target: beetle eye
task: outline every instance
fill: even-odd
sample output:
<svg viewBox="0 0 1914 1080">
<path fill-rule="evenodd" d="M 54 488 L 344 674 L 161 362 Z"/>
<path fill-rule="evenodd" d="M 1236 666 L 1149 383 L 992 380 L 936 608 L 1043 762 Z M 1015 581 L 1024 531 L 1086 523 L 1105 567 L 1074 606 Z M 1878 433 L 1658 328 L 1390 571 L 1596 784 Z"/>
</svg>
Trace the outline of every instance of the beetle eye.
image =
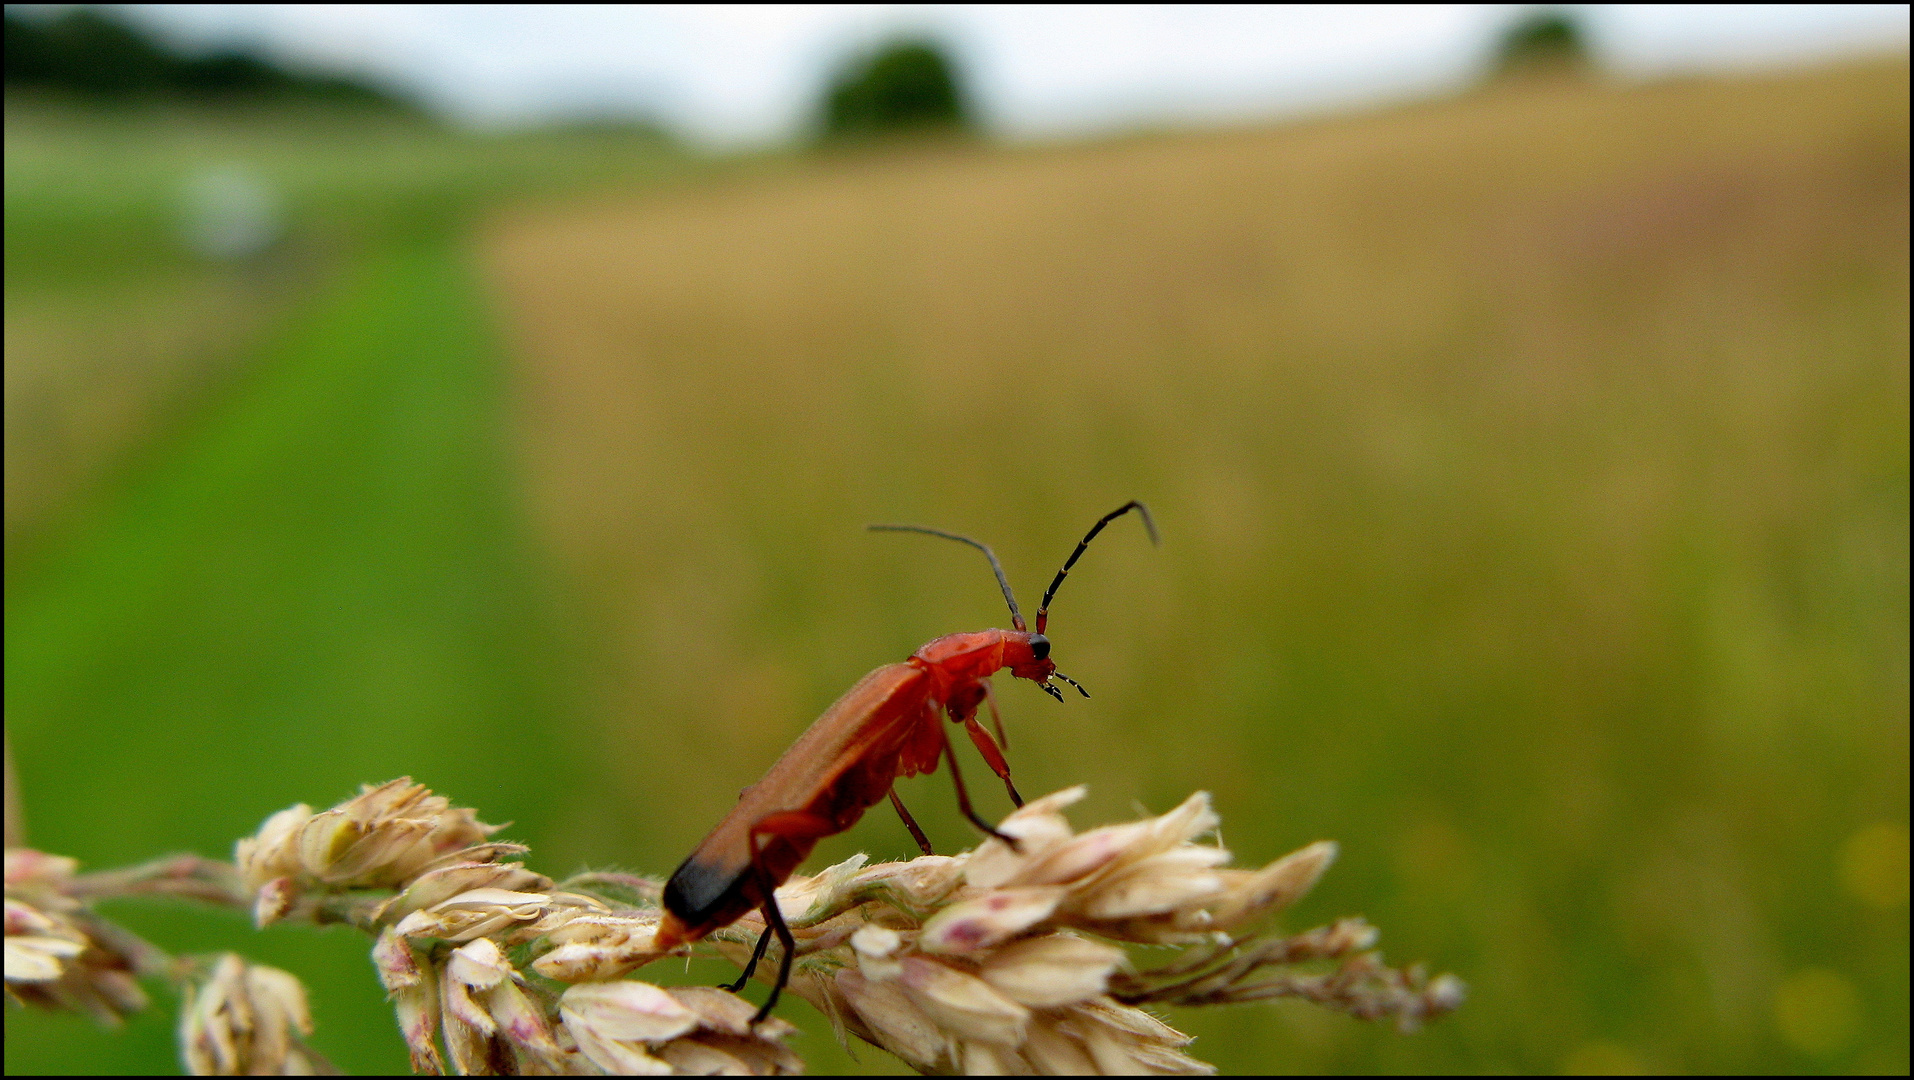
<svg viewBox="0 0 1914 1080">
<path fill-rule="evenodd" d="M 1051 644 L 1047 637 L 1040 634 L 1032 634 L 1029 639 L 1028 644 L 1035 659 L 1043 660 L 1048 658 L 1051 648 Z"/>
</svg>

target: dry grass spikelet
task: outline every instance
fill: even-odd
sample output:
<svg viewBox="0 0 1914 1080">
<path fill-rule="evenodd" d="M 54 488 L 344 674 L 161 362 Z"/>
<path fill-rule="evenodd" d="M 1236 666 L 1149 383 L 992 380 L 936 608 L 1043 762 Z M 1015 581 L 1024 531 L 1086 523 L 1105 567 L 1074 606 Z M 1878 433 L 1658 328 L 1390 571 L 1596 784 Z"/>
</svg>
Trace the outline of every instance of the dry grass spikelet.
<svg viewBox="0 0 1914 1080">
<path fill-rule="evenodd" d="M 432 870 L 456 865 L 491 863 L 501 854 L 523 853 L 522 846 L 486 842 L 501 827 L 478 822 L 475 810 L 453 807 L 449 800 L 404 777 L 381 785 L 364 785 L 360 794 L 316 815 L 303 803 L 270 815 L 256 835 L 238 841 L 234 857 L 244 886 L 256 895 L 255 918 L 261 927 L 288 915 L 300 891 L 313 888 L 388 888 L 404 886 Z"/>
<path fill-rule="evenodd" d="M 1217 1004 L 1290 994 L 1367 1018 L 1392 1016 L 1407 1027 L 1459 1005 L 1462 985 L 1450 976 L 1432 981 L 1386 968 L 1372 952 L 1374 933 L 1357 919 L 1289 939 L 1269 931 L 1266 918 L 1303 897 L 1335 858 L 1335 844 L 1315 843 L 1257 870 L 1228 868 L 1229 852 L 1200 840 L 1219 824 L 1204 792 L 1157 817 L 1076 833 L 1061 812 L 1085 793 L 1077 786 L 1030 802 L 1001 822 L 1015 846 L 993 838 L 966 854 L 868 866 L 860 856 L 778 889 L 780 908 L 800 942 L 791 989 L 824 1012 L 840 1030 L 888 1049 L 922 1072 L 1135 1073 L 1208 1073 L 1212 1068 L 1184 1052 L 1191 1040 L 1141 1008 L 1150 1003 Z M 764 922 L 754 913 L 712 939 L 721 953 L 743 965 Z M 1133 971 L 1124 943 L 1181 947 L 1180 955 L 1156 969 Z M 1342 967 L 1323 974 L 1297 965 L 1341 959 Z"/>
<path fill-rule="evenodd" d="M 8 997 L 19 1003 L 50 1009 L 85 1013 L 104 1025 L 117 1026 L 125 1016 L 144 1010 L 149 1000 L 134 977 L 145 954 L 139 941 L 96 917 L 74 893 L 76 861 L 26 848 L 12 848 L 5 851 L 5 903 L 4 978 Z"/>
<path fill-rule="evenodd" d="M 336 1075 L 337 1069 L 304 1042 L 313 1029 L 306 993 L 298 978 L 280 969 L 250 963 L 233 953 L 220 954 L 205 972 L 186 981 L 179 1030 L 182 1057 L 194 1075 Z"/>
<path fill-rule="evenodd" d="M 527 849 L 490 839 L 499 828 L 402 777 L 316 814 L 303 804 L 273 815 L 237 847 L 234 867 L 181 855 L 122 871 L 76 878 L 71 861 L 21 849 L 8 851 L 7 988 L 16 999 L 114 1017 L 146 1004 L 133 972 L 184 981 L 181 1052 L 194 1073 L 326 1071 L 329 1067 L 305 1042 L 312 1029 L 303 990 L 291 975 L 225 953 L 208 961 L 174 960 L 91 914 L 90 897 L 158 892 L 252 909 L 258 924 L 290 919 L 354 925 L 375 937 L 371 955 L 418 1073 L 791 1075 L 803 1066 L 785 1042 L 795 1029 L 776 1017 L 754 1024 L 755 1006 L 725 988 L 660 986 L 626 977 L 659 958 L 657 881 L 604 871 L 559 882 L 505 859 Z M 1334 843 L 1314 843 L 1259 869 L 1235 868 L 1212 836 L 1219 820 L 1203 792 L 1161 815 L 1077 833 L 1062 813 L 1086 791 L 1078 786 L 1032 801 L 1004 819 L 997 837 L 966 853 L 871 865 L 862 854 L 778 887 L 774 897 L 798 944 L 789 989 L 825 1013 L 841 1037 L 857 1036 L 926 1073 L 1205 1074 L 1215 1070 L 1187 1052 L 1192 1040 L 1146 1010 L 1149 1005 L 1214 1006 L 1291 995 L 1365 1019 L 1393 1018 L 1405 1031 L 1460 1005 L 1461 982 L 1387 967 L 1373 950 L 1377 932 L 1357 918 L 1284 937 L 1269 919 L 1306 894 L 1336 857 Z M 712 933 L 696 946 L 746 966 L 766 923 L 758 911 Z M 1151 946 L 1168 959 L 1139 969 L 1127 946 Z M 775 949 L 755 970 L 772 981 L 782 960 Z"/>
</svg>

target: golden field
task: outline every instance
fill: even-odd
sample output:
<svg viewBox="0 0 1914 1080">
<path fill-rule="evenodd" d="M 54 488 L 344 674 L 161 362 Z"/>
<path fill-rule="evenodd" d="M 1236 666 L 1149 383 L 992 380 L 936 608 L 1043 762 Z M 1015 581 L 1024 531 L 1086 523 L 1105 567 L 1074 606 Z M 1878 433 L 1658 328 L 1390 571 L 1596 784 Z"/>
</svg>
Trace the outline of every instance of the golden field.
<svg viewBox="0 0 1914 1080">
<path fill-rule="evenodd" d="M 1458 972 L 1475 990 L 1463 1012 L 1415 1039 L 1285 1007 L 1176 1017 L 1223 1070 L 1905 1070 L 1907 1061 L 1908 67 L 1903 59 L 1813 72 L 1657 83 L 1520 85 L 1348 119 L 1054 147 L 931 145 L 756 163 L 698 183 L 496 216 L 477 247 L 510 349 L 517 471 L 556 578 L 577 726 L 557 735 L 573 765 L 544 865 L 610 861 L 667 872 L 815 714 L 866 671 L 940 634 L 1006 622 L 983 560 L 955 544 L 863 532 L 865 522 L 914 521 L 995 543 L 1027 607 L 1095 516 L 1133 496 L 1149 502 L 1165 532 L 1158 552 L 1125 520 L 1099 540 L 1058 598 L 1052 629 L 1058 663 L 1097 695 L 1058 707 L 1027 686 L 1001 686 L 1019 785 L 1032 794 L 1087 781 L 1086 825 L 1212 790 L 1240 861 L 1256 864 L 1321 836 L 1340 839 L 1345 856 L 1296 920 L 1361 911 L 1382 927 L 1390 958 Z M 900 789 L 940 846 L 970 843 L 941 775 Z M 911 851 L 889 812 L 876 812 L 813 859 Z"/>
</svg>

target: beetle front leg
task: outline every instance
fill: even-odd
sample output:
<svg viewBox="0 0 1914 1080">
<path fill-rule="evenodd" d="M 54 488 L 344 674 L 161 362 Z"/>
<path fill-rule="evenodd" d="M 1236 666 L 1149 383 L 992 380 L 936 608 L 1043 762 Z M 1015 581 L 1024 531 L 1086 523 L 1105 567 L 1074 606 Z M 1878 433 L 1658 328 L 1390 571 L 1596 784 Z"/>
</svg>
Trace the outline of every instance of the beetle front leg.
<svg viewBox="0 0 1914 1080">
<path fill-rule="evenodd" d="M 990 735 L 972 715 L 964 720 L 965 730 L 992 770 L 1004 783 L 1009 796 L 1015 806 L 1022 807 L 1024 802 L 1011 779 L 1007 761 Z"/>
</svg>

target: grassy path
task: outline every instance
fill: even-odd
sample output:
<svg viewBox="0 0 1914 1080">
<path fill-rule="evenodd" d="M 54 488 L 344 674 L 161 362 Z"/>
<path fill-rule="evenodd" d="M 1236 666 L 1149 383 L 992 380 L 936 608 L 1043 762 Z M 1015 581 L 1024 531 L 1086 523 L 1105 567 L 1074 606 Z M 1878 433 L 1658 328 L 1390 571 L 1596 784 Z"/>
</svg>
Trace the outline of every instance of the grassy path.
<svg viewBox="0 0 1914 1080">
<path fill-rule="evenodd" d="M 365 260 L 299 316 L 243 385 L 192 430 L 165 444 L 75 541 L 34 565 L 9 567 L 6 624 L 6 718 L 21 774 L 30 842 L 98 868 L 183 848 L 219 855 L 270 812 L 300 799 L 324 805 L 365 781 L 413 772 L 536 844 L 542 827 L 539 731 L 550 728 L 534 672 L 545 669 L 506 474 L 498 361 L 463 261 L 448 243 L 426 243 Z M 355 933 L 252 933 L 241 918 L 145 909 L 121 911 L 129 925 L 182 952 L 232 947 L 306 977 L 320 1026 L 316 1043 L 348 1072 L 402 1071 L 405 1057 Z M 8 1072 L 151 1072 L 173 1064 L 171 1008 L 157 1007 L 122 1034 L 101 1033 L 79 1018 L 10 1012 L 4 1061 Z"/>
</svg>

